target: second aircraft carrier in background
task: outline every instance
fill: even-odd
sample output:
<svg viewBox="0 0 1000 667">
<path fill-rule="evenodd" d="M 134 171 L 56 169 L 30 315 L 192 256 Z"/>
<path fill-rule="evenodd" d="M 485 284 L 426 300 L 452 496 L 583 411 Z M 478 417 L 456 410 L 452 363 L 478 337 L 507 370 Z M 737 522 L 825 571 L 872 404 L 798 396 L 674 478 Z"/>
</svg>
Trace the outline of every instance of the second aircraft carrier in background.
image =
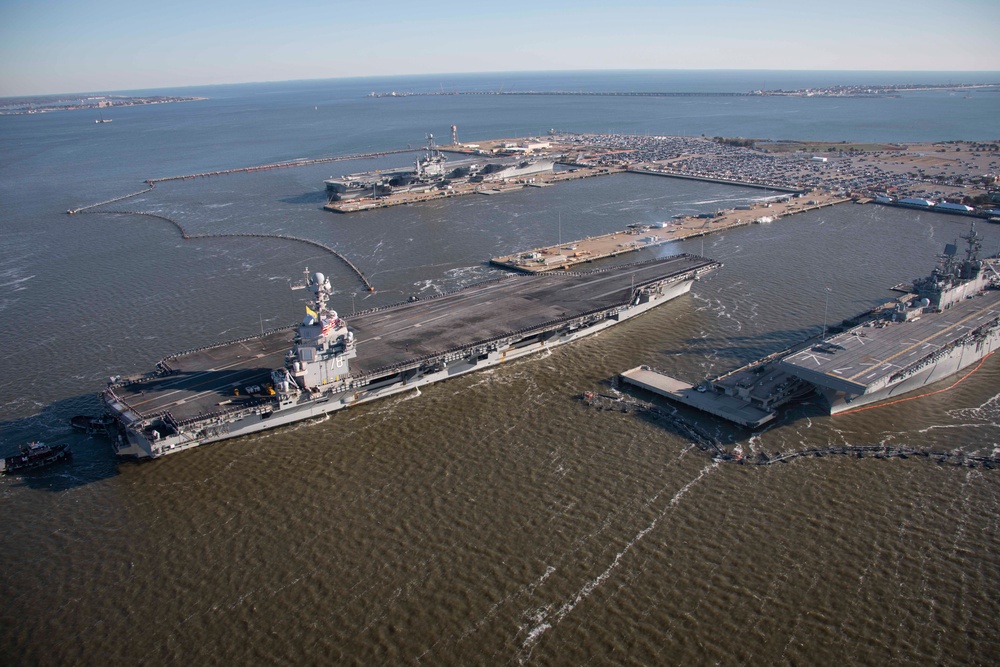
<svg viewBox="0 0 1000 667">
<path fill-rule="evenodd" d="M 379 198 L 406 192 L 438 190 L 446 189 L 450 186 L 468 183 L 497 183 L 512 179 L 520 179 L 537 174 L 550 173 L 554 170 L 555 162 L 552 158 L 526 156 L 510 157 L 480 156 L 449 162 L 445 156 L 434 144 L 432 135 L 428 135 L 428 145 L 423 155 L 415 159 L 413 167 L 409 167 L 352 174 L 324 181 L 329 202 L 363 198 Z"/>
</svg>

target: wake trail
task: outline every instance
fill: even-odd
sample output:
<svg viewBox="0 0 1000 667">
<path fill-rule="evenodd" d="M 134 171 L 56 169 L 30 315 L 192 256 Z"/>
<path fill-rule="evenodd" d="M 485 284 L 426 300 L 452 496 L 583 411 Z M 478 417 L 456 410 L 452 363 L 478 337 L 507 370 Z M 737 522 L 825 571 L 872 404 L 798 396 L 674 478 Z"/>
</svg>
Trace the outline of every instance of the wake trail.
<svg viewBox="0 0 1000 667">
<path fill-rule="evenodd" d="M 710 472 L 718 468 L 719 462 L 713 462 L 701 470 L 697 476 L 676 492 L 662 512 L 652 520 L 650 524 L 637 533 L 617 554 L 603 572 L 583 586 L 550 617 L 545 612 L 535 619 L 539 622 L 528 633 L 519 652 L 519 661 L 523 663 L 530 655 L 532 649 L 542 638 L 545 633 L 560 623 L 582 602 L 611 577 L 626 555 L 649 534 L 656 528 L 660 520 L 665 517 L 670 510 L 677 506 L 684 495 Z M 659 492 L 650 502 L 654 502 L 660 497 Z"/>
</svg>

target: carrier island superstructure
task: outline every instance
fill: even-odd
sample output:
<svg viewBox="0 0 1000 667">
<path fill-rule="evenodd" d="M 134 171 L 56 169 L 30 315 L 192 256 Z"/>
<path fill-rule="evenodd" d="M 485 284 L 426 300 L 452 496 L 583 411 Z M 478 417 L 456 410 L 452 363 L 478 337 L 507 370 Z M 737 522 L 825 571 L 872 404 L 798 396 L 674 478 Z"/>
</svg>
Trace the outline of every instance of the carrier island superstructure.
<svg viewBox="0 0 1000 667">
<path fill-rule="evenodd" d="M 347 321 L 330 307 L 331 284 L 322 273 L 307 274 L 305 285 L 313 296 L 299 325 L 164 358 L 150 374 L 127 379 L 113 378 L 101 395 L 104 412 L 116 422 L 116 453 L 126 457 L 155 458 L 201 445 L 307 419 L 531 354 L 598 332 L 686 293 L 696 279 L 722 266 L 716 261 L 690 255 L 680 255 L 592 271 L 509 276 L 445 294 L 354 314 Z"/>
</svg>

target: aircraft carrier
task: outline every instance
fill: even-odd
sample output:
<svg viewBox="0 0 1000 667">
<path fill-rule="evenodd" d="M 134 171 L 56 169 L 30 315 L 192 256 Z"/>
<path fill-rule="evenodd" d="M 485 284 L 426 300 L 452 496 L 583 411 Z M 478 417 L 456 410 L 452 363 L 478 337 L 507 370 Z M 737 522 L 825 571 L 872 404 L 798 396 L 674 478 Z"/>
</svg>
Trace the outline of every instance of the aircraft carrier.
<svg viewBox="0 0 1000 667">
<path fill-rule="evenodd" d="M 328 305 L 332 292 L 329 281 L 322 273 L 306 274 L 305 287 L 313 294 L 299 325 L 164 358 L 150 374 L 125 379 L 114 377 L 100 396 L 105 413 L 114 420 L 116 453 L 124 457 L 155 458 L 204 444 L 303 420 L 490 366 L 569 342 L 619 323 L 689 291 L 693 281 L 721 266 L 718 262 L 693 255 L 681 255 L 592 271 L 509 276 L 424 300 L 416 300 L 352 315 L 349 323 Z"/>
<path fill-rule="evenodd" d="M 324 181 L 329 203 L 360 198 L 378 198 L 405 192 L 444 188 L 451 184 L 474 183 L 493 183 L 553 171 L 555 164 L 554 159 L 538 157 L 485 157 L 469 158 L 449 163 L 446 157 L 436 148 L 432 135 L 428 135 L 428 144 L 423 156 L 416 159 L 413 167 L 352 174 Z"/>
</svg>

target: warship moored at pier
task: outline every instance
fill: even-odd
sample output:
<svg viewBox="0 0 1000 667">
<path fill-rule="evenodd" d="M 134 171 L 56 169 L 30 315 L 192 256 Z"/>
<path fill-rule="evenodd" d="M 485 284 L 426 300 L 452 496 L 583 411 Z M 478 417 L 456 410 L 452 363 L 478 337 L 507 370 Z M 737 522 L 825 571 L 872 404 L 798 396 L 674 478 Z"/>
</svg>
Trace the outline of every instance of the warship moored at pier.
<svg viewBox="0 0 1000 667">
<path fill-rule="evenodd" d="M 541 157 L 487 157 L 467 158 L 449 163 L 446 157 L 434 144 L 432 135 L 428 135 L 428 145 L 423 155 L 415 160 L 413 167 L 352 174 L 324 181 L 327 197 L 332 202 L 363 198 L 382 198 L 393 194 L 447 187 L 452 184 L 473 183 L 493 183 L 545 173 L 551 173 L 556 165 L 553 159 Z"/>
<path fill-rule="evenodd" d="M 980 260 L 981 240 L 973 222 L 969 233 L 962 237 L 967 243 L 964 258 L 959 257 L 957 244 L 948 244 L 931 275 L 913 281 L 913 290 L 879 318 L 870 320 L 786 357 L 779 364 L 781 369 L 813 385 L 824 398 L 833 414 L 904 394 L 953 375 L 990 354 L 1000 346 L 1000 280 L 996 258 Z"/>
<path fill-rule="evenodd" d="M 349 323 L 328 305 L 333 290 L 323 273 L 307 274 L 305 286 L 313 294 L 301 324 L 170 357 L 158 363 L 155 372 L 129 379 L 113 378 L 100 396 L 105 413 L 117 422 L 116 453 L 132 458 L 155 458 L 201 445 L 307 419 L 542 351 L 607 328 L 688 292 L 696 279 L 722 266 L 718 262 L 693 255 L 680 255 L 587 272 L 505 277 L 424 300 L 415 300 L 351 315 Z"/>
<path fill-rule="evenodd" d="M 845 321 L 846 330 L 829 336 L 826 332 L 695 386 L 643 365 L 621 373 L 623 381 L 753 429 L 774 420 L 778 406 L 814 393 L 821 395 L 830 414 L 836 414 L 902 395 L 951 376 L 981 360 L 1000 347 L 1000 258 L 980 259 L 981 241 L 973 222 L 969 234 L 962 237 L 968 243 L 963 257 L 959 257 L 957 244 L 948 244 L 930 276 L 916 279 L 904 295 Z"/>
</svg>

